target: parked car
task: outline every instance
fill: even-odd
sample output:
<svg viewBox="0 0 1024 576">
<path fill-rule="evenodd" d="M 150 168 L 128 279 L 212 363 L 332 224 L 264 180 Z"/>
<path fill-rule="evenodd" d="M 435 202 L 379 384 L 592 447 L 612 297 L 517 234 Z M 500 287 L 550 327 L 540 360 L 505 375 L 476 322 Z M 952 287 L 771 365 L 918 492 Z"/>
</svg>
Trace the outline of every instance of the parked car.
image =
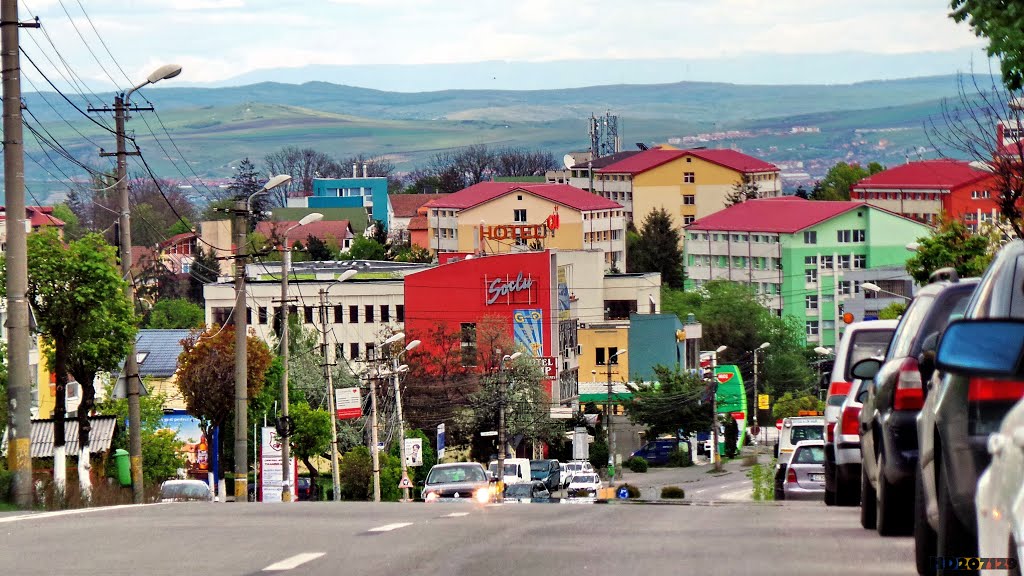
<svg viewBox="0 0 1024 576">
<path fill-rule="evenodd" d="M 556 460 L 530 460 L 530 468 L 531 480 L 544 482 L 543 483 L 548 491 L 554 491 L 561 488 L 560 472 L 561 473 L 560 463 Z"/>
<path fill-rule="evenodd" d="M 642 458 L 652 465 L 663 465 L 668 463 L 670 454 L 673 450 L 678 449 L 679 441 L 675 439 L 657 439 L 646 443 L 643 447 L 632 453 L 630 457 L 638 457 Z"/>
<path fill-rule="evenodd" d="M 854 378 L 850 389 L 840 408 L 840 414 L 834 432 L 835 475 L 840 481 L 835 482 L 835 504 L 842 506 L 856 506 L 860 504 L 861 451 L 859 429 L 859 417 L 867 391 L 866 380 Z M 826 491 L 828 488 L 828 443 L 826 443 Z"/>
<path fill-rule="evenodd" d="M 897 320 L 870 320 L 850 324 L 844 331 L 834 357 L 833 368 L 826 397 L 826 407 L 824 412 L 825 432 L 825 477 L 826 481 L 824 498 L 827 505 L 839 504 L 844 505 L 850 504 L 851 485 L 859 488 L 859 476 L 850 477 L 845 474 L 851 470 L 850 465 L 844 468 L 841 478 L 837 468 L 837 448 L 835 438 L 835 429 L 841 413 L 841 405 L 847 397 L 854 379 L 851 373 L 853 365 L 866 358 L 883 356 L 898 324 Z M 837 495 L 840 491 L 839 483 L 846 499 L 838 502 Z M 860 452 L 858 447 L 857 451 L 858 473 Z"/>
<path fill-rule="evenodd" d="M 915 555 L 919 572 L 925 574 L 935 569 L 930 557 L 977 556 L 977 527 L 975 497 L 978 479 L 990 461 L 987 445 L 989 435 L 998 431 L 1004 417 L 1024 394 L 1024 387 L 1018 382 L 982 376 L 983 370 L 966 370 L 970 367 L 982 367 L 1019 352 L 1020 340 L 994 340 L 984 334 L 985 324 L 979 323 L 981 330 L 967 328 L 965 323 L 955 330 L 959 322 L 952 322 L 939 342 L 935 373 L 925 389 L 925 402 L 917 425 L 920 450 L 920 483 L 918 488 L 921 501 L 916 510 L 918 520 L 915 524 Z M 1024 275 L 1024 241 L 1014 240 L 1001 249 L 982 278 L 966 308 L 964 318 L 978 322 L 990 321 L 994 331 L 998 319 L 1024 319 L 1024 293 L 1021 289 L 1021 280 Z"/>
<path fill-rule="evenodd" d="M 523 458 L 507 458 L 503 460 L 504 471 L 502 480 L 505 485 L 520 483 L 527 483 L 531 481 L 531 464 L 530 460 Z M 488 469 L 492 477 L 498 477 L 498 460 L 493 460 L 488 464 Z"/>
<path fill-rule="evenodd" d="M 599 491 L 602 487 L 602 483 L 598 475 L 593 472 L 586 472 L 584 473 L 579 473 L 573 476 L 567 488 L 567 496 L 571 498 L 586 497 L 596 497 Z"/>
<path fill-rule="evenodd" d="M 428 503 L 442 501 L 462 501 L 484 503 L 492 501 L 493 497 L 489 475 L 482 465 L 478 463 L 457 463 L 437 464 L 431 468 L 424 483 L 422 492 L 424 500 Z"/>
<path fill-rule="evenodd" d="M 980 557 L 1016 559 L 1018 564 L 1024 556 L 1024 478 L 1024 400 L 1020 400 L 1005 417 L 998 432 L 989 437 L 986 447 L 993 461 L 979 479 L 975 501 L 978 532 L 978 552 Z M 996 329 L 991 325 L 985 327 L 986 333 L 977 338 L 987 339 L 993 348 L 1004 346 L 1008 342 L 1024 342 L 1024 322 L 1015 322 Z M 1024 370 L 1018 361 L 1016 366 L 1008 364 L 978 373 L 987 377 L 1009 377 L 1014 380 L 1003 385 L 1024 387 Z M 960 369 L 967 370 L 978 367 L 969 363 Z M 1011 573 L 1020 574 L 1019 566 L 1016 571 Z M 1024 352 L 1023 346 L 1018 355 Z M 1007 354 L 1006 359 L 1013 358 Z"/>
<path fill-rule="evenodd" d="M 169 480 L 162 482 L 160 489 L 159 498 L 160 502 L 213 501 L 212 493 L 208 484 L 200 480 L 192 479 L 182 479 L 178 480 Z"/>
<path fill-rule="evenodd" d="M 807 440 L 823 440 L 824 418 L 820 416 L 804 416 L 802 417 L 791 417 L 783 419 L 783 423 L 775 449 L 777 460 L 775 472 L 775 479 L 774 496 L 776 500 L 785 500 L 784 485 L 787 474 L 788 463 L 797 443 Z"/>
<path fill-rule="evenodd" d="M 310 478 L 306 477 L 298 477 L 296 481 L 295 491 L 296 495 L 296 500 L 301 501 L 309 501 L 316 500 L 314 486 Z"/>
<path fill-rule="evenodd" d="M 581 460 L 576 460 L 561 464 L 562 471 L 561 478 L 563 489 L 567 489 L 573 476 L 580 473 L 589 473 L 596 474 L 592 466 L 589 461 Z"/>
<path fill-rule="evenodd" d="M 936 272 L 940 276 L 949 280 L 936 280 L 921 289 L 903 314 L 884 359 L 867 359 L 855 364 L 855 376 L 869 379 L 867 386 L 868 393 L 860 413 L 862 466 L 861 483 L 861 524 L 866 528 L 876 528 L 881 536 L 909 534 L 913 527 L 913 494 L 916 478 L 918 451 L 916 420 L 923 403 L 923 383 L 932 377 L 933 366 L 931 361 L 923 361 L 922 354 L 934 351 L 935 342 L 952 317 L 962 315 L 969 299 L 978 283 L 978 279 L 959 280 L 953 270 Z"/>
<path fill-rule="evenodd" d="M 824 442 L 821 440 L 799 441 L 795 447 L 787 467 L 786 478 L 784 485 L 785 500 L 819 500 L 823 497 L 825 489 L 824 464 Z"/>
<path fill-rule="evenodd" d="M 543 481 L 535 480 L 528 483 L 522 483 L 510 485 L 505 489 L 504 498 L 504 502 L 509 503 L 527 503 L 550 500 L 551 496 L 548 488 Z"/>
</svg>

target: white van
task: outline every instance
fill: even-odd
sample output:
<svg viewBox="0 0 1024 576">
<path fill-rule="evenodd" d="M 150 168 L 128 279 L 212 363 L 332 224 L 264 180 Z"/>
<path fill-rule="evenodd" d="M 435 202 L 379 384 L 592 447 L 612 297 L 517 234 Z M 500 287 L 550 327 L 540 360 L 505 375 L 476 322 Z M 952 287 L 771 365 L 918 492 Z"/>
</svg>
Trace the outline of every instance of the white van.
<svg viewBox="0 0 1024 576">
<path fill-rule="evenodd" d="M 508 458 L 504 460 L 504 468 L 503 481 L 505 485 L 531 482 L 531 467 L 529 459 L 521 458 Z M 488 469 L 493 476 L 497 477 L 497 472 L 498 460 L 492 460 L 489 464 Z"/>
</svg>

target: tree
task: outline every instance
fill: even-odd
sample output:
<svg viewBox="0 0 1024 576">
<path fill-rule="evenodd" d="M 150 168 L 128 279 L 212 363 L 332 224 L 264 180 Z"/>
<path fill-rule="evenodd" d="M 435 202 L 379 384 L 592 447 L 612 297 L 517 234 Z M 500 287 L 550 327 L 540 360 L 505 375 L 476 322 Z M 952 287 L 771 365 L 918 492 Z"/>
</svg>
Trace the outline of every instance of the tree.
<svg viewBox="0 0 1024 576">
<path fill-rule="evenodd" d="M 185 299 L 177 298 L 159 300 L 155 303 L 149 315 L 147 327 L 153 329 L 190 329 L 202 327 L 205 322 L 205 313 L 202 307 Z"/>
<path fill-rule="evenodd" d="M 534 151 L 519 147 L 504 147 L 494 152 L 493 163 L 493 170 L 496 175 L 502 177 L 513 177 L 544 176 L 547 171 L 557 169 L 559 164 L 552 153 L 538 150 Z"/>
<path fill-rule="evenodd" d="M 893 302 L 878 312 L 878 319 L 897 319 L 907 310 L 907 304 L 904 302 Z"/>
<path fill-rule="evenodd" d="M 988 56 L 999 58 L 1003 82 L 1009 90 L 1019 90 L 1024 88 L 1024 31 L 1024 19 L 1016 3 L 999 0 L 951 0 L 950 5 L 952 11 L 949 16 L 958 23 L 967 22 L 976 36 L 989 39 L 987 50 Z"/>
<path fill-rule="evenodd" d="M 454 415 L 470 405 L 470 396 L 479 389 L 479 381 L 463 361 L 462 336 L 459 327 L 438 321 L 423 333 L 407 334 L 407 338 L 414 338 L 430 343 L 430 347 L 422 346 L 411 351 L 406 357 L 406 364 L 411 368 L 404 380 L 403 403 L 405 419 L 412 428 L 435 429 L 438 424 L 450 421 Z M 462 434 L 460 430 L 454 428 L 445 432 L 451 435 L 453 445 Z"/>
<path fill-rule="evenodd" d="M 450 151 L 436 153 L 425 166 L 417 168 L 410 173 L 409 178 L 411 183 L 409 192 L 414 193 L 431 190 L 437 193 L 454 193 L 466 187 L 467 183 L 466 175 L 461 169 L 458 158 Z"/>
<path fill-rule="evenodd" d="M 803 185 L 799 185 L 795 191 L 794 194 L 795 197 L 801 198 L 806 200 L 810 198 L 810 194 L 808 193 L 806 189 Z"/>
<path fill-rule="evenodd" d="M 340 479 L 340 498 L 347 500 L 365 501 L 369 499 L 373 479 L 372 458 L 368 448 L 364 446 L 358 446 L 344 454 L 338 466 Z"/>
<path fill-rule="evenodd" d="M 213 438 L 213 430 L 226 424 L 235 411 L 234 373 L 235 365 L 235 332 L 233 324 L 222 327 L 214 326 L 202 331 L 196 330 L 182 341 L 183 350 L 178 359 L 178 382 L 188 413 L 200 420 L 200 425 L 207 438 Z M 249 398 L 255 397 L 264 385 L 266 373 L 271 364 L 271 354 L 267 344 L 251 333 L 246 339 L 247 366 L 247 389 Z"/>
<path fill-rule="evenodd" d="M 246 200 L 261 189 L 263 185 L 260 173 L 248 158 L 244 158 L 240 163 L 227 189 L 230 195 L 230 199 L 235 201 Z M 264 194 L 260 194 L 252 198 L 251 207 L 254 217 L 249 219 L 250 225 L 254 227 L 256 222 L 263 220 L 262 214 L 270 208 L 273 203 L 269 197 L 274 191 Z"/>
<path fill-rule="evenodd" d="M 81 238 L 86 233 L 81 225 L 79 217 L 75 213 L 67 204 L 62 203 L 54 205 L 52 214 L 56 218 L 64 222 L 63 233 L 65 239 L 70 240 L 76 240 Z"/>
<path fill-rule="evenodd" d="M 393 162 L 386 157 L 370 157 L 361 153 L 360 154 L 350 157 L 340 162 L 340 169 L 344 170 L 354 165 L 358 168 L 358 174 L 362 175 L 362 166 L 366 165 L 366 173 L 368 177 L 383 177 L 388 179 L 388 189 L 389 193 L 400 193 L 402 190 L 402 179 L 395 175 L 395 166 Z"/>
<path fill-rule="evenodd" d="M 73 374 L 80 385 L 82 398 L 78 410 L 79 438 L 79 477 L 83 495 L 87 498 L 91 491 L 89 469 L 91 424 L 89 417 L 95 401 L 94 381 L 98 372 L 114 370 L 124 358 L 134 340 L 137 319 L 132 304 L 125 295 L 126 284 L 117 268 L 115 250 L 98 234 L 88 234 L 80 240 L 64 243 L 54 228 L 45 228 L 28 235 L 28 290 L 26 295 L 35 312 L 38 330 L 52 343 L 46 349 L 47 366 L 55 376 L 56 405 L 54 411 L 54 480 L 60 490 L 64 488 L 64 453 L 66 394 L 69 374 Z M 6 259 L 2 271 L 3 291 L 6 295 Z"/>
<path fill-rule="evenodd" d="M 334 260 L 335 255 L 323 240 L 318 237 L 310 235 L 307 238 L 306 248 L 309 259 L 313 261 L 323 261 Z"/>
<path fill-rule="evenodd" d="M 185 218 L 181 218 L 174 223 L 168 230 L 168 234 L 172 236 L 184 233 L 192 232 L 192 225 L 190 221 Z"/>
<path fill-rule="evenodd" d="M 493 152 L 489 150 L 486 144 L 474 144 L 457 150 L 454 155 L 454 167 L 467 177 L 469 186 L 482 182 L 485 176 L 494 164 L 495 156 Z"/>
<path fill-rule="evenodd" d="M 974 277 L 982 275 L 1000 246 L 1001 235 L 992 228 L 973 235 L 962 222 L 944 217 L 928 237 L 918 238 L 918 248 L 906 264 L 907 271 L 920 286 L 927 283 L 931 274 L 940 268 L 953 267 L 961 277 Z"/>
<path fill-rule="evenodd" d="M 360 236 L 353 241 L 347 254 L 347 259 L 356 260 L 385 260 L 386 256 L 386 248 L 375 240 Z"/>
<path fill-rule="evenodd" d="M 726 197 L 724 206 L 729 207 L 748 200 L 761 198 L 761 193 L 758 183 L 751 178 L 749 174 L 742 174 L 741 179 L 734 184 L 732 190 Z"/>
<path fill-rule="evenodd" d="M 326 410 L 312 408 L 305 402 L 290 403 L 290 415 L 294 424 L 294 431 L 289 440 L 294 456 L 302 461 L 310 472 L 312 483 L 316 485 L 319 472 L 310 459 L 315 456 L 319 456 L 329 452 L 331 448 L 331 414 Z"/>
<path fill-rule="evenodd" d="M 179 440 L 174 432 L 165 428 L 163 422 L 165 397 L 159 395 L 140 396 L 140 424 L 142 448 L 143 474 L 145 484 L 152 485 L 175 476 L 178 470 L 186 465 L 186 460 L 181 452 L 184 444 Z M 113 399 L 112 391 L 106 395 L 106 400 L 97 404 L 97 411 L 102 414 L 116 416 L 118 422 L 124 422 L 128 417 L 128 402 L 126 398 Z M 128 434 L 125 426 L 118 426 L 111 444 L 112 449 L 128 449 Z M 107 461 L 107 475 L 111 477 L 116 476 L 116 461 L 112 458 Z"/>
<path fill-rule="evenodd" d="M 287 146 L 276 152 L 268 154 L 263 161 L 269 174 L 287 174 L 292 176 L 292 181 L 277 187 L 268 193 L 271 205 L 278 206 L 286 206 L 289 194 L 293 192 L 313 192 L 313 178 L 339 178 L 344 177 L 345 171 L 337 162 L 324 153 L 308 148 L 300 149 L 293 146 Z"/>
<path fill-rule="evenodd" d="M 629 385 L 633 397 L 624 403 L 626 413 L 634 424 L 639 424 L 647 427 L 647 437 L 654 438 L 661 434 L 668 433 L 675 435 L 680 428 L 686 433 L 707 430 L 711 428 L 711 409 L 707 402 L 710 393 L 707 384 L 698 376 L 690 373 L 677 371 L 657 365 L 654 369 L 657 385 L 649 383 Z"/>
<path fill-rule="evenodd" d="M 388 231 L 383 221 L 376 219 L 372 222 L 371 229 L 371 234 L 370 238 L 386 248 L 389 243 Z"/>
<path fill-rule="evenodd" d="M 798 416 L 800 411 L 824 411 L 824 402 L 819 400 L 816 396 L 807 395 L 797 396 L 790 392 L 786 392 L 776 399 L 773 408 L 773 416 L 778 419 L 790 417 Z"/>
<path fill-rule="evenodd" d="M 638 241 L 634 247 L 631 272 L 660 272 L 663 284 L 675 288 L 681 288 L 683 284 L 683 254 L 681 246 L 681 236 L 679 230 L 674 227 L 671 218 L 664 208 L 659 208 L 646 216 L 642 224 Z"/>
<path fill-rule="evenodd" d="M 820 200 L 833 201 L 850 199 L 850 191 L 853 185 L 874 173 L 862 167 L 858 164 L 848 164 L 844 162 L 840 162 L 830 168 L 823 179 L 815 185 L 815 189 L 811 196 L 812 200 Z M 870 163 L 872 167 L 878 171 L 885 170 L 879 163 Z"/>
<path fill-rule="evenodd" d="M 185 193 L 171 182 L 154 180 L 147 175 L 138 175 L 129 180 L 129 200 L 132 211 L 131 228 L 133 245 L 142 246 L 153 246 L 167 239 L 170 230 L 182 219 L 190 222 L 195 216 L 195 208 Z M 110 216 L 116 218 L 115 214 Z"/>
</svg>

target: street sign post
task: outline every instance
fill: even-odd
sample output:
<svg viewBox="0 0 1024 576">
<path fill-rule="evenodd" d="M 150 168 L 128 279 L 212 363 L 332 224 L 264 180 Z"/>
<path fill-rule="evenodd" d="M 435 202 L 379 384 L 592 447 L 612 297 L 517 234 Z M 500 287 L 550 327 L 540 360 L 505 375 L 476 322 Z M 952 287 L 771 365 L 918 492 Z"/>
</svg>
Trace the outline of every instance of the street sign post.
<svg viewBox="0 0 1024 576">
<path fill-rule="evenodd" d="M 485 431 L 480 433 L 481 438 L 482 437 L 490 437 L 497 436 L 499 432 L 495 431 Z"/>
</svg>

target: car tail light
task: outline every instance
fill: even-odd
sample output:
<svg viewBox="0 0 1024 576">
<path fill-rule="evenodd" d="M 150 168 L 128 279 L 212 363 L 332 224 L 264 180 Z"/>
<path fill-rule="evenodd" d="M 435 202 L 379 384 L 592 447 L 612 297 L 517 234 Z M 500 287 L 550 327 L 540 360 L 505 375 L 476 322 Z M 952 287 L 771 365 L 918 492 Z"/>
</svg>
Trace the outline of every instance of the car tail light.
<svg viewBox="0 0 1024 576">
<path fill-rule="evenodd" d="M 787 483 L 797 483 L 797 477 L 794 469 L 790 468 L 789 469 L 787 475 Z"/>
<path fill-rule="evenodd" d="M 831 422 L 826 425 L 826 441 L 830 443 L 834 441 L 834 431 L 836 423 L 835 422 Z"/>
<path fill-rule="evenodd" d="M 859 416 L 861 409 L 860 407 L 852 406 L 847 406 L 842 412 L 840 420 L 841 434 L 844 435 L 857 435 L 859 432 Z"/>
<path fill-rule="evenodd" d="M 895 390 L 894 405 L 895 410 L 920 410 L 923 405 L 923 388 L 917 360 L 912 358 L 907 358 L 900 364 Z"/>
<path fill-rule="evenodd" d="M 1024 396 L 1024 381 L 1019 381 L 1001 380 L 982 378 L 970 378 L 968 390 L 968 402 L 1017 401 Z"/>
<path fill-rule="evenodd" d="M 843 381 L 835 381 L 830 383 L 826 396 L 841 395 L 847 395 L 851 387 L 851 383 Z"/>
</svg>

